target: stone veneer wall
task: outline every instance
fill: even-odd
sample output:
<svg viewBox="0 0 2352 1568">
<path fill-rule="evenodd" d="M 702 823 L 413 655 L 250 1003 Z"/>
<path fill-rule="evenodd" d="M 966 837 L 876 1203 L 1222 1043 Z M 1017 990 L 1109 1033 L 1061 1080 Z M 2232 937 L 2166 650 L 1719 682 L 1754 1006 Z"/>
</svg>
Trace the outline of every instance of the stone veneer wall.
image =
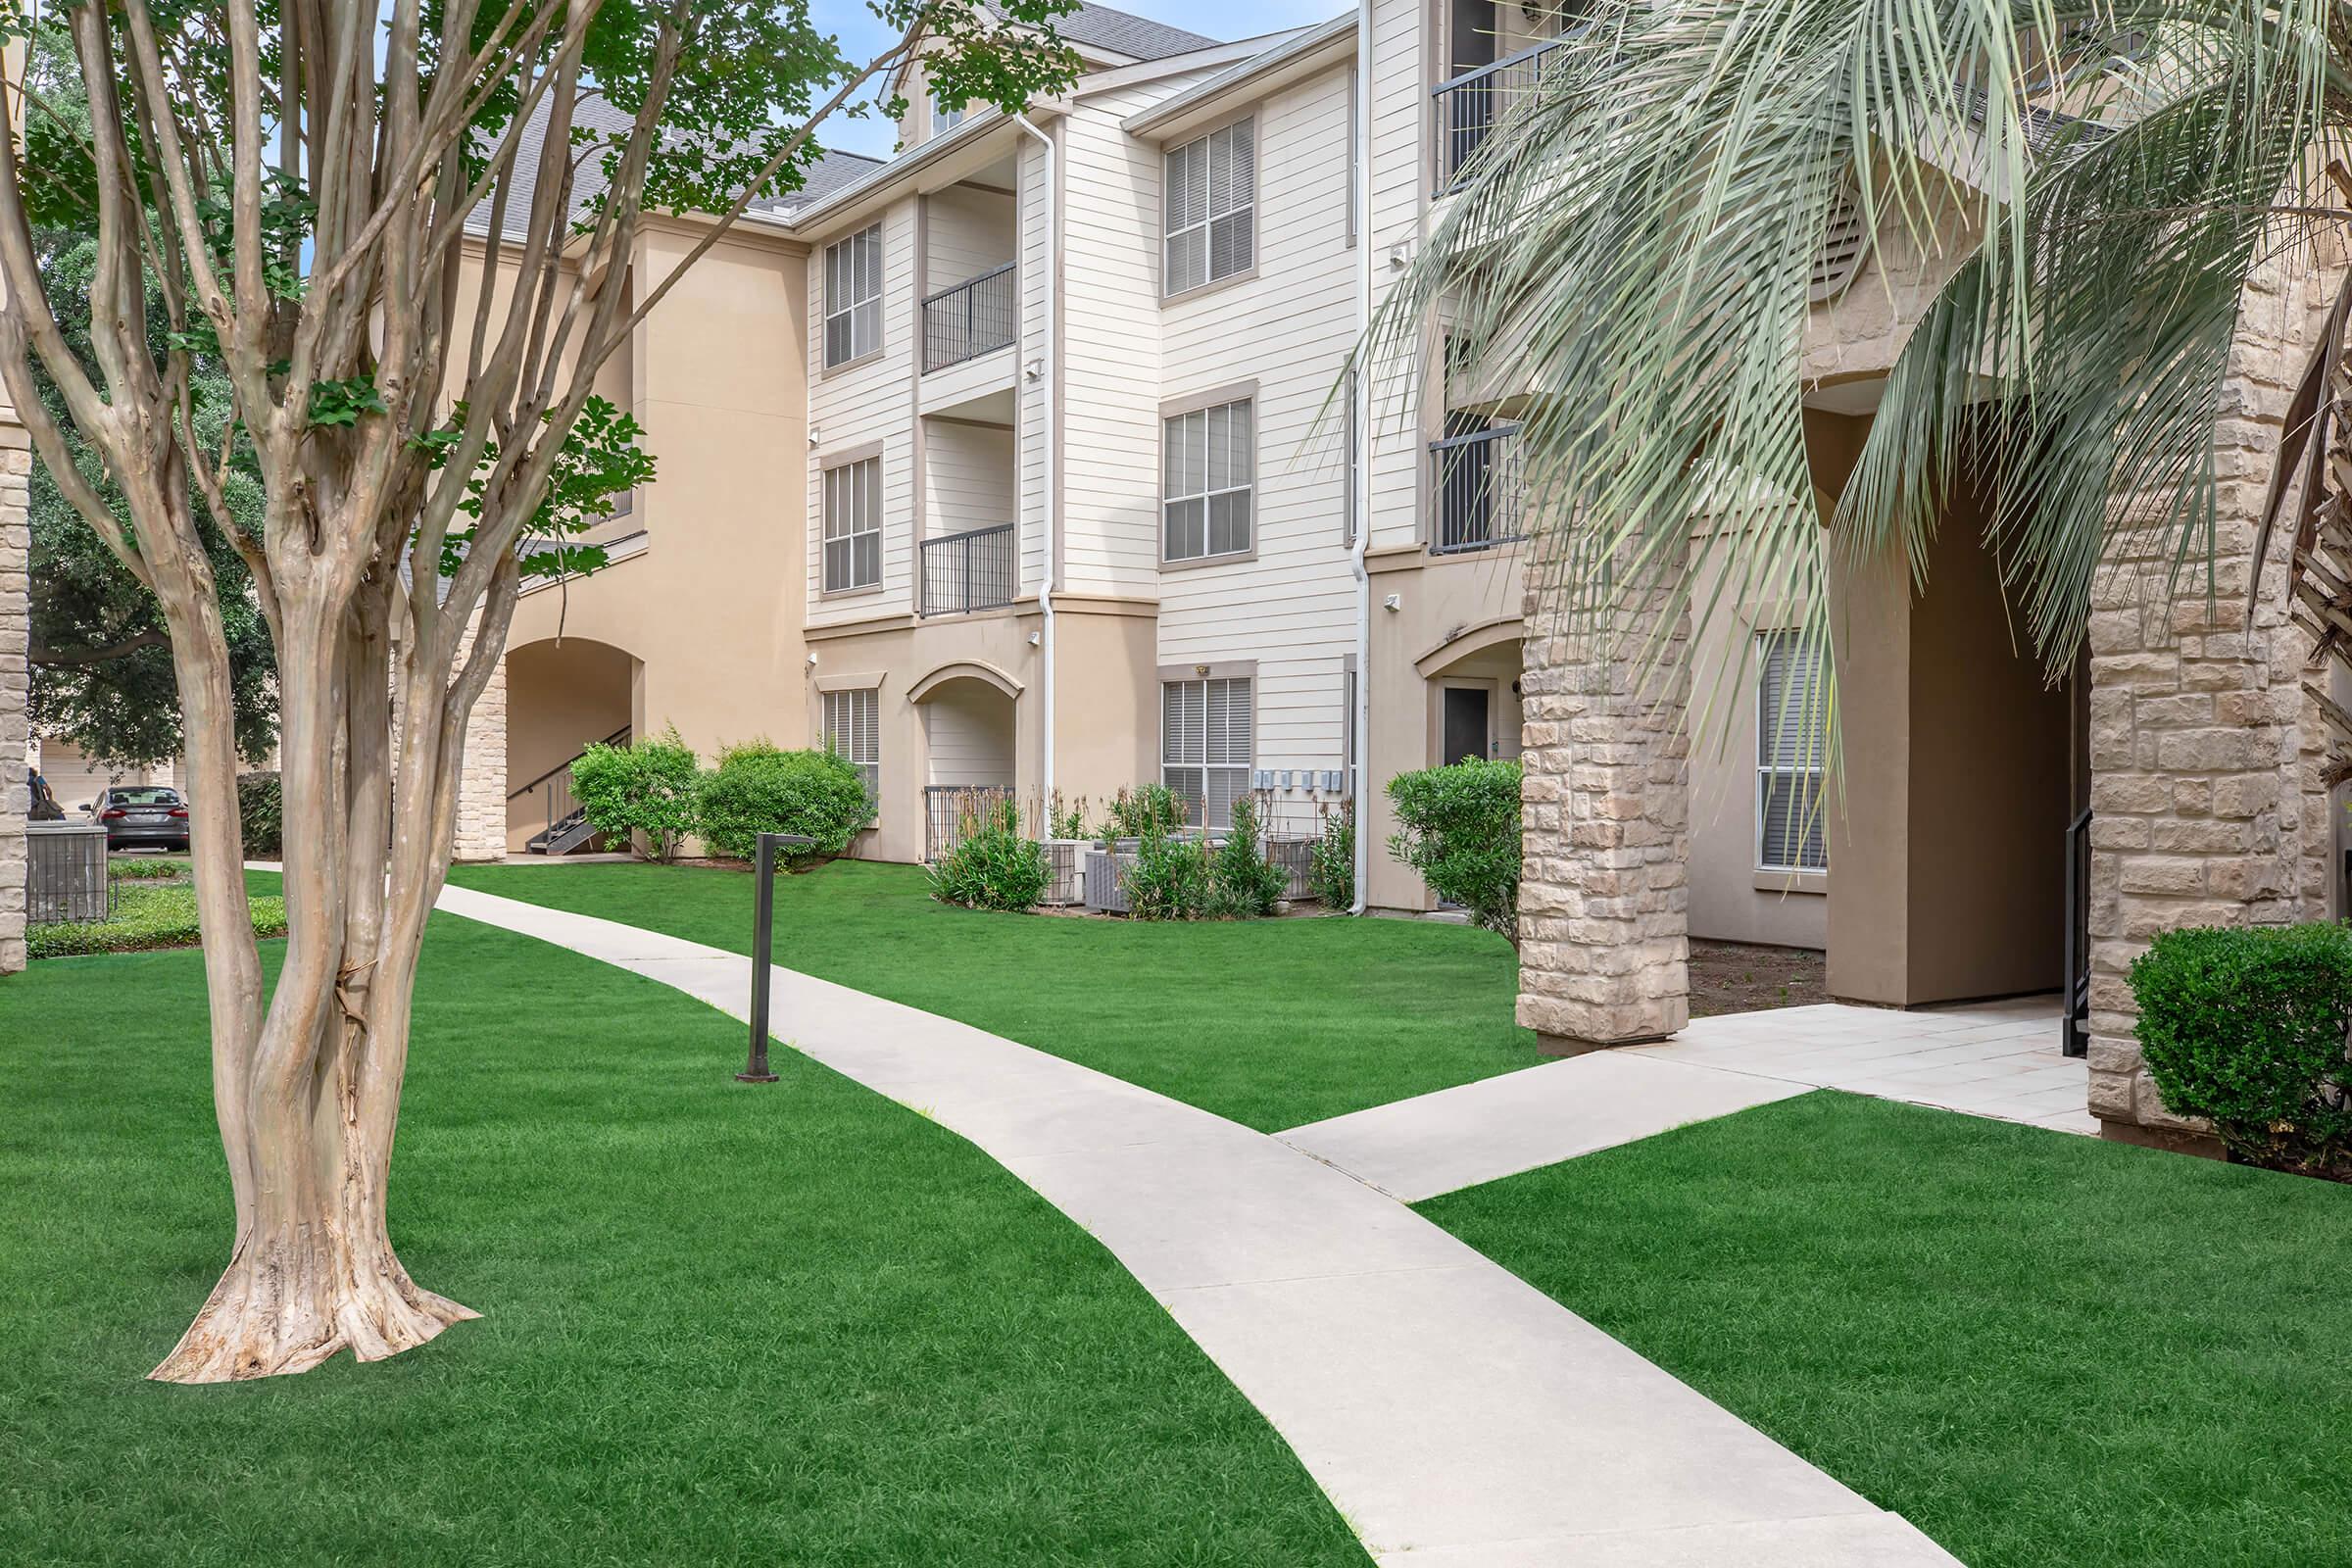
<svg viewBox="0 0 2352 1568">
<path fill-rule="evenodd" d="M 2250 628 L 2245 613 L 2259 514 L 2285 408 L 2315 325 L 2311 288 L 2271 267 L 2257 275 L 2247 297 L 2216 454 L 2220 500 L 2212 595 L 2186 579 L 2171 594 L 2166 541 L 2144 535 L 2117 540 L 2096 583 L 2090 626 L 2091 906 L 2090 1108 L 2114 1136 L 2152 1142 L 2196 1141 L 2201 1128 L 2166 1113 L 2140 1058 L 2128 968 L 2156 933 L 2184 926 L 2285 923 L 2328 916 L 2332 808 L 2318 779 L 2325 730 L 2302 688 L 2310 641 L 2289 619 L 2282 597 L 2291 540 L 2284 529 L 2273 540 Z"/>
<path fill-rule="evenodd" d="M 467 722 L 456 812 L 453 858 L 460 861 L 503 860 L 508 852 L 507 778 L 507 679 L 504 656 L 476 703 Z"/>
<path fill-rule="evenodd" d="M 1526 608 L 1523 739 L 1525 858 L 1520 894 L 1520 1024 L 1538 1030 L 1547 1050 L 1561 1053 L 1668 1036 L 1688 1024 L 1689 767 L 1684 716 L 1688 702 L 1688 624 L 1676 628 L 1668 658 L 1645 657 L 1645 634 L 1663 611 L 1662 600 L 1621 612 L 1607 628 L 1569 630 L 1556 593 L 1542 594 L 1539 573 L 1532 573 Z"/>
<path fill-rule="evenodd" d="M 22 970 L 26 963 L 27 856 L 25 826 L 29 804 L 26 761 L 29 738 L 29 444 L 27 434 L 0 402 L 0 975 Z"/>
</svg>

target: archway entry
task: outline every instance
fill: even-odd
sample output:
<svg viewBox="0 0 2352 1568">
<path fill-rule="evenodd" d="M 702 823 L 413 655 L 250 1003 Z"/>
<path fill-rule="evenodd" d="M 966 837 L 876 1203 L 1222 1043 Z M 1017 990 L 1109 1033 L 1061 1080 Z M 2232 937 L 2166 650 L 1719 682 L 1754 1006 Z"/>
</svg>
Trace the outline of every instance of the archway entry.
<svg viewBox="0 0 2352 1568">
<path fill-rule="evenodd" d="M 967 817 L 1012 796 L 1016 781 L 1017 689 L 998 673 L 974 668 L 967 672 L 953 668 L 918 683 L 910 694 L 920 710 L 925 753 L 925 859 L 935 859 L 955 844 Z"/>
<path fill-rule="evenodd" d="M 626 744 L 638 727 L 643 662 L 622 649 L 587 639 L 566 636 L 510 649 L 506 657 L 507 710 L 508 846 L 510 853 L 566 854 L 592 847 L 596 835 L 579 819 L 568 767 L 590 743 Z"/>
<path fill-rule="evenodd" d="M 1523 671 L 1520 622 L 1512 616 L 1462 634 L 1416 662 L 1428 692 L 1428 764 L 1446 765 L 1468 760 L 1517 760 L 1521 754 L 1521 679 Z"/>
</svg>

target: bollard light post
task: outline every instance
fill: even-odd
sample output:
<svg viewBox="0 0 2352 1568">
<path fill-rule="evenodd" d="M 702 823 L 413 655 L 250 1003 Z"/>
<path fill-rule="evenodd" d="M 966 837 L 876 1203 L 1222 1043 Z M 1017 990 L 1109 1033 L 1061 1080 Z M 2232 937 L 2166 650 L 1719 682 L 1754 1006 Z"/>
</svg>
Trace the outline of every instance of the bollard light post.
<svg viewBox="0 0 2352 1568">
<path fill-rule="evenodd" d="M 755 860 L 756 902 L 750 1020 L 750 1046 L 746 1068 L 735 1076 L 738 1082 L 765 1084 L 778 1081 L 768 1062 L 774 883 L 778 850 L 785 848 L 813 848 L 816 840 L 804 836 L 762 833 L 758 836 Z"/>
</svg>

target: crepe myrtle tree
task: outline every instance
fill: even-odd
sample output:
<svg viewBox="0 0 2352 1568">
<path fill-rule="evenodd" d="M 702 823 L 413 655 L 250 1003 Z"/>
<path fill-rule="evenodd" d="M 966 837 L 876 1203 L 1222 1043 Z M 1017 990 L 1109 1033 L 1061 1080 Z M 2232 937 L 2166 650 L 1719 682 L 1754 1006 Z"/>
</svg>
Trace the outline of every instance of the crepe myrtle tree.
<svg viewBox="0 0 2352 1568">
<path fill-rule="evenodd" d="M 46 11 L 68 29 L 90 103 L 86 138 L 52 134 L 35 155 L 0 142 L 0 369 L 41 460 L 83 518 L 159 601 L 184 715 L 197 898 L 205 939 L 215 1104 L 234 1201 L 227 1268 L 154 1378 L 198 1383 L 303 1371 L 346 1348 L 368 1361 L 424 1343 L 473 1311 L 412 1281 L 388 1239 L 384 1204 L 422 929 L 447 870 L 466 716 L 499 661 L 519 585 L 543 540 L 643 474 L 626 421 L 591 400 L 594 371 L 753 200 L 793 189 L 819 152 L 812 130 L 919 50 L 943 92 L 1012 109 L 1069 79 L 1073 61 L 1052 26 L 1067 0 L 1008 0 L 998 16 L 949 0 L 871 0 L 893 41 L 871 59 L 852 60 L 796 0 L 52 0 Z M 200 514 L 226 531 L 247 568 L 278 657 L 288 938 L 275 988 L 266 991 L 240 868 L 231 661 Z M 42 203 L 76 194 L 91 207 L 97 236 L 84 353 L 67 341 L 31 238 Z M 644 213 L 710 214 L 706 235 L 674 270 L 635 292 L 621 287 Z M 190 361 L 201 354 L 222 368 L 235 413 L 217 440 L 192 408 Z M 263 493 L 257 518 L 223 502 L 232 444 L 245 443 Z M 121 503 L 110 509 L 66 451 L 68 423 L 99 454 Z M 8 106 L 31 138 L 47 123 L 37 93 Z M 31 23 L 23 0 L 0 0 L 0 24 L 21 36 Z M 55 387 L 62 417 L 36 392 L 34 363 Z M 476 273 L 462 265 L 469 222 L 482 252 Z M 156 353 L 149 316 L 168 318 Z"/>
</svg>

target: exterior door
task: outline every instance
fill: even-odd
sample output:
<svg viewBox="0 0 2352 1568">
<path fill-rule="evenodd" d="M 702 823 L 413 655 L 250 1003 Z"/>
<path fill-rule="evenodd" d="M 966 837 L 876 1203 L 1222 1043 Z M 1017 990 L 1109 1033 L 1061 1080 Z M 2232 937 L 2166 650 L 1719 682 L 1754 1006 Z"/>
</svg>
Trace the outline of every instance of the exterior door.
<svg viewBox="0 0 2352 1568">
<path fill-rule="evenodd" d="M 1442 689 L 1442 761 L 1447 765 L 1467 760 L 1487 760 L 1491 754 L 1491 692 L 1484 687 L 1448 686 Z"/>
</svg>

